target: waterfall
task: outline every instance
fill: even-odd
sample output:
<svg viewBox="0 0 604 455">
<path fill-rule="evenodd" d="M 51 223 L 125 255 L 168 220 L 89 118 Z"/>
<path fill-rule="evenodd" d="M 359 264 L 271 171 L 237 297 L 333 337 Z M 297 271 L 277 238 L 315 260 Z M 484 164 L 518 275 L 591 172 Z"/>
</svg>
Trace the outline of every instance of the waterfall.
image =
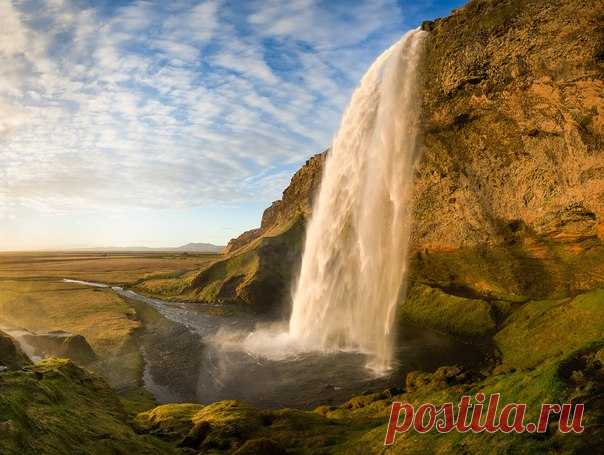
<svg viewBox="0 0 604 455">
<path fill-rule="evenodd" d="M 392 362 L 392 341 L 395 310 L 404 280 L 410 223 L 410 197 L 417 151 L 419 104 L 417 89 L 417 68 L 426 32 L 412 30 L 378 57 L 363 77 L 348 106 L 327 158 L 321 186 L 308 227 L 300 273 L 293 299 L 293 309 L 289 326 L 289 337 L 307 349 L 325 351 L 356 350 L 370 355 L 372 369 L 387 370 Z"/>
</svg>

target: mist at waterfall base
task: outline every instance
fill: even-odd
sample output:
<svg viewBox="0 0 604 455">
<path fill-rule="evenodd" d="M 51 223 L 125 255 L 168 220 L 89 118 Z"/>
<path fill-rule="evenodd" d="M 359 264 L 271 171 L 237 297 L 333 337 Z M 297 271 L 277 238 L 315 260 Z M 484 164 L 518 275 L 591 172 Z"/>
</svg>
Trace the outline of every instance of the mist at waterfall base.
<svg viewBox="0 0 604 455">
<path fill-rule="evenodd" d="M 382 54 L 368 70 L 352 97 L 327 158 L 322 182 L 307 230 L 303 257 L 292 299 L 292 313 L 289 321 L 258 321 L 242 315 L 225 317 L 205 314 L 198 306 L 151 301 L 165 317 L 185 323 L 201 340 L 195 353 L 181 351 L 167 343 L 163 351 L 155 353 L 161 345 L 151 342 L 148 348 L 146 386 L 159 402 L 192 401 L 207 403 L 225 399 L 236 399 L 265 407 L 288 407 L 311 408 L 320 404 L 337 404 L 357 394 L 401 386 L 405 373 L 415 370 L 431 371 L 442 365 L 471 365 L 483 358 L 481 352 L 448 336 L 398 321 L 395 332 L 395 309 L 403 290 L 410 223 L 409 203 L 414 166 L 417 159 L 418 99 L 416 71 L 426 33 L 414 29 Z M 174 377 L 190 379 L 189 385 L 174 384 Z"/>
<path fill-rule="evenodd" d="M 379 375 L 391 369 L 393 360 L 393 331 L 395 312 L 404 278 L 410 221 L 409 199 L 417 150 L 419 109 L 417 83 L 417 68 L 426 32 L 413 29 L 376 59 L 364 76 L 353 94 L 327 158 L 321 186 L 308 227 L 299 278 L 293 297 L 292 312 L 288 327 L 284 331 L 256 330 L 243 340 L 245 350 L 261 357 L 277 360 L 307 352 L 358 352 L 366 355 L 368 367 Z"/>
</svg>

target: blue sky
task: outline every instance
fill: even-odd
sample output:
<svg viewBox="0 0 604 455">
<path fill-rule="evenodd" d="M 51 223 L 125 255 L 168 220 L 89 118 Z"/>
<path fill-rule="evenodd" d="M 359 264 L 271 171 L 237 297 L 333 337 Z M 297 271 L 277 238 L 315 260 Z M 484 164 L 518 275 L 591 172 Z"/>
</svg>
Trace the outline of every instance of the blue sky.
<svg viewBox="0 0 604 455">
<path fill-rule="evenodd" d="M 449 14 L 452 9 L 464 4 L 464 0 L 186 0 L 164 1 L 114 0 L 0 0 L 0 249 L 27 249 L 117 245 L 171 246 L 194 241 L 221 243 L 258 224 L 263 209 L 279 197 L 294 172 L 308 157 L 327 148 L 351 93 L 367 66 L 388 46 L 421 21 Z"/>
</svg>

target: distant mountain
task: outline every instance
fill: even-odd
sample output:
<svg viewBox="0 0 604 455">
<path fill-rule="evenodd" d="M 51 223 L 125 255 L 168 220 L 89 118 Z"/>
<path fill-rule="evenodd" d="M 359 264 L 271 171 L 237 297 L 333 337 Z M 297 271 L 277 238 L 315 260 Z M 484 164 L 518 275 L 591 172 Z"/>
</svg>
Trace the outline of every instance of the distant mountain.
<svg viewBox="0 0 604 455">
<path fill-rule="evenodd" d="M 224 248 L 224 246 L 216 245 L 208 243 L 189 243 L 184 245 L 176 247 L 169 247 L 159 248 L 142 246 L 122 247 L 99 247 L 77 248 L 70 248 L 69 251 L 88 251 L 111 252 L 176 252 L 199 253 L 220 253 Z"/>
<path fill-rule="evenodd" d="M 188 244 L 173 248 L 168 249 L 172 251 L 189 252 L 194 252 L 207 253 L 211 252 L 213 253 L 217 253 L 221 252 L 225 247 L 208 243 L 188 243 Z"/>
</svg>

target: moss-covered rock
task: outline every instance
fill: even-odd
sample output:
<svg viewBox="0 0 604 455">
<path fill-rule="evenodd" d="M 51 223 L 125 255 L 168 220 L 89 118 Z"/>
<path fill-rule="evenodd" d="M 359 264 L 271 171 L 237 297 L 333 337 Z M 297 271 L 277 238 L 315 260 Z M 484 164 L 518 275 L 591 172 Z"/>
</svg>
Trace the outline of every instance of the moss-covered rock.
<svg viewBox="0 0 604 455">
<path fill-rule="evenodd" d="M 600 289 L 579 295 L 571 299 L 540 301 L 531 301 L 525 304 L 505 321 L 505 326 L 495 335 L 494 340 L 502 354 L 502 367 L 523 369 L 531 368 L 548 359 L 555 358 L 580 348 L 590 343 L 604 340 L 604 290 Z"/>
<path fill-rule="evenodd" d="M 0 453 L 9 455 L 60 454 L 72 453 L 87 454 L 173 454 L 173 449 L 164 443 L 149 436 L 136 434 L 128 423 L 128 417 L 117 396 L 104 380 L 78 367 L 68 360 L 60 359 L 48 359 L 22 370 L 0 374 Z"/>
<path fill-rule="evenodd" d="M 448 294 L 440 289 L 418 284 L 411 288 L 400 311 L 400 318 L 418 325 L 432 327 L 456 335 L 467 337 L 483 337 L 494 334 L 496 327 L 496 322 L 494 315 L 493 305 L 486 301 L 480 299 L 464 297 Z"/>
<path fill-rule="evenodd" d="M 339 445 L 352 435 L 376 425 L 375 419 L 359 419 L 350 421 L 329 419 L 314 412 L 287 409 L 277 410 L 261 410 L 237 401 L 229 400 L 205 406 L 187 404 L 165 405 L 139 415 L 136 419 L 137 431 L 156 435 L 181 447 L 189 447 L 207 453 L 284 453 L 284 451 L 296 453 L 332 453 L 337 452 Z"/>
</svg>

